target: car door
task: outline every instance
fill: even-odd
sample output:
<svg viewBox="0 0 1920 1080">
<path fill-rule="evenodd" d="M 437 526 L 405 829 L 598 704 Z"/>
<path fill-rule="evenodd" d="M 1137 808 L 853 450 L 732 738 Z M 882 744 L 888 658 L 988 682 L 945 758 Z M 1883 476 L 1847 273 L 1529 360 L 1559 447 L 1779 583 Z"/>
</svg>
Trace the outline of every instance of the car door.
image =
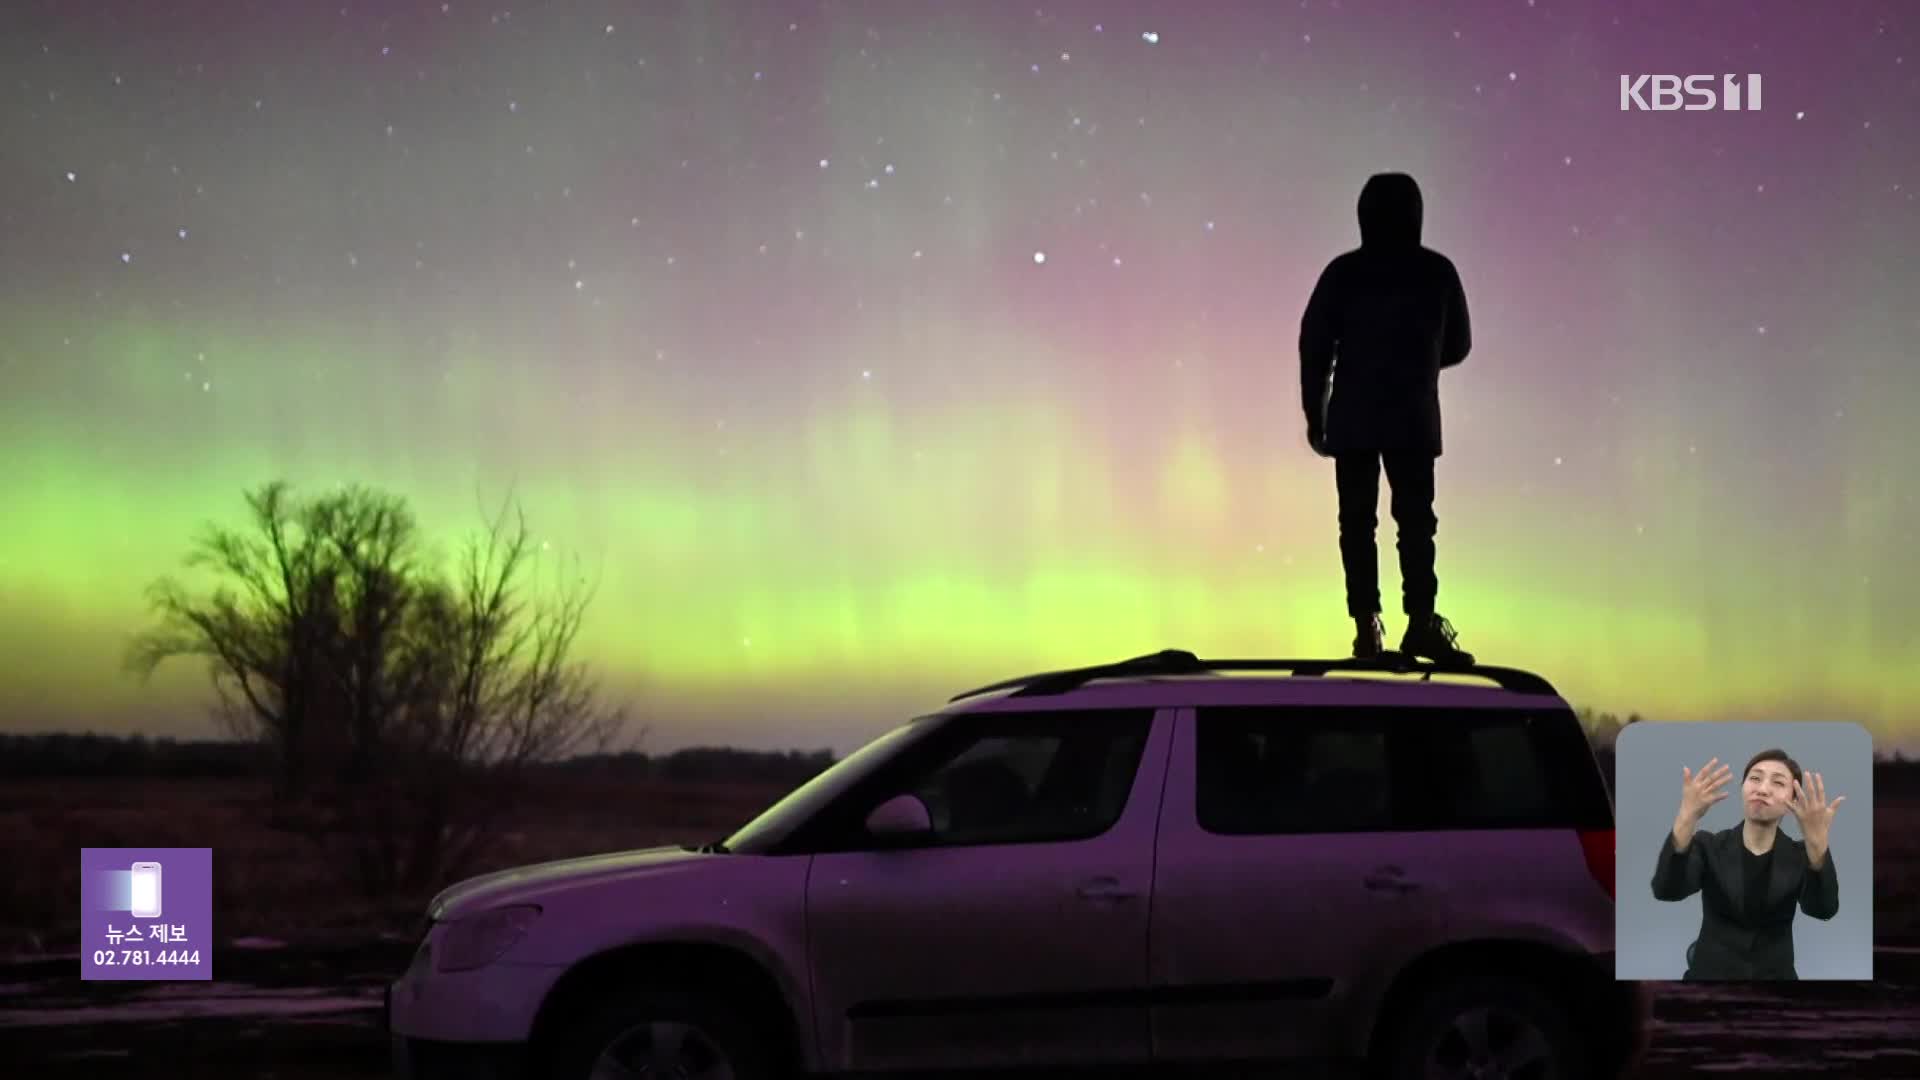
<svg viewBox="0 0 1920 1080">
<path fill-rule="evenodd" d="M 1429 903 L 1436 884 L 1419 835 L 1396 830 L 1396 779 L 1419 770 L 1418 749 L 1391 716 L 1349 708 L 1202 707 L 1180 710 L 1176 723 L 1157 849 L 1150 941 L 1155 1056 L 1166 1060 L 1320 1056 L 1351 1041 L 1347 1000 L 1368 988 L 1363 977 L 1440 938 L 1441 913 Z"/>
<path fill-rule="evenodd" d="M 912 768 L 870 786 L 841 811 L 844 837 L 814 855 L 807 882 L 807 919 L 816 1026 L 825 1061 L 854 1069 L 1146 1062 L 1150 1052 L 1146 1001 L 1148 920 L 1156 819 L 1172 725 L 1172 714 L 1140 709 L 961 715 L 921 747 Z M 905 792 L 929 804 L 933 833 L 905 844 L 873 840 L 859 826 L 874 806 Z"/>
</svg>

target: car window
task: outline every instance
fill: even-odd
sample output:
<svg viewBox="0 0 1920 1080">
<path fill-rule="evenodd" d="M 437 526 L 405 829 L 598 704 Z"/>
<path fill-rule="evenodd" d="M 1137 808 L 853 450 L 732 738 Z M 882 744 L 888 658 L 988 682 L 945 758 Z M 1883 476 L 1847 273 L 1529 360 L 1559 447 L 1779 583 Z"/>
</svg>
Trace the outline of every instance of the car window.
<svg viewBox="0 0 1920 1080">
<path fill-rule="evenodd" d="M 1197 812 L 1201 827 L 1216 833 L 1237 834 L 1562 827 L 1611 828 L 1614 816 L 1598 769 L 1577 719 L 1567 710 L 1425 708 L 1396 710 L 1217 707 L 1196 710 Z"/>
<path fill-rule="evenodd" d="M 1422 726 L 1422 758 L 1432 775 L 1446 780 L 1432 790 L 1440 797 L 1408 802 L 1413 828 L 1450 828 L 1609 827 L 1612 813 L 1595 764 L 1577 720 L 1570 713 L 1511 710 L 1449 711 L 1443 721 Z"/>
<path fill-rule="evenodd" d="M 878 770 L 915 739 L 924 736 L 929 728 L 928 718 L 921 719 L 892 728 L 789 793 L 726 839 L 725 844 L 729 850 L 745 854 L 761 854 L 775 849 L 825 807 Z"/>
<path fill-rule="evenodd" d="M 1546 768 L 1522 717 L 1495 723 L 1479 721 L 1460 734 L 1464 747 L 1463 775 L 1459 779 L 1460 806 L 1467 817 L 1481 821 L 1536 818 L 1547 812 L 1552 802 L 1546 786 Z"/>
<path fill-rule="evenodd" d="M 1202 828 L 1218 834 L 1252 834 L 1345 832 L 1388 829 L 1393 820 L 1390 729 L 1382 723 L 1334 711 L 1202 709 L 1197 711 L 1197 816 Z"/>
<path fill-rule="evenodd" d="M 1152 716 L 1151 710 L 1124 713 L 1051 715 L 1024 725 L 999 720 L 957 739 L 951 752 L 892 791 L 916 794 L 928 805 L 933 827 L 932 836 L 916 843 L 933 846 L 1043 842 L 1091 838 L 1111 828 L 1123 810 L 1139 764 Z"/>
</svg>

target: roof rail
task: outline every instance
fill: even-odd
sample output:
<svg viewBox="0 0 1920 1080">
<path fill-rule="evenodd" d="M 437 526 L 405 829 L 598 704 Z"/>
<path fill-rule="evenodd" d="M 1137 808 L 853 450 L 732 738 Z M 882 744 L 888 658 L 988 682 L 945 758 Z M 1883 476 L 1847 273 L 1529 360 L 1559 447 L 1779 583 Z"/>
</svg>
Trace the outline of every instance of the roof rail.
<svg viewBox="0 0 1920 1080">
<path fill-rule="evenodd" d="M 1485 677 L 1508 691 L 1529 694 L 1556 694 L 1554 687 L 1544 678 L 1534 673 L 1510 667 L 1480 664 L 1451 666 L 1428 662 L 1394 651 L 1376 658 L 1228 659 L 1202 659 L 1187 650 L 1166 649 L 1159 652 L 1103 664 L 1031 674 L 994 683 L 952 696 L 950 702 L 1013 687 L 1013 696 L 1038 696 L 1065 693 L 1100 678 L 1195 674 L 1228 671 L 1286 671 L 1296 676 L 1318 676 L 1333 672 L 1419 673 L 1425 682 L 1435 673 Z"/>
</svg>

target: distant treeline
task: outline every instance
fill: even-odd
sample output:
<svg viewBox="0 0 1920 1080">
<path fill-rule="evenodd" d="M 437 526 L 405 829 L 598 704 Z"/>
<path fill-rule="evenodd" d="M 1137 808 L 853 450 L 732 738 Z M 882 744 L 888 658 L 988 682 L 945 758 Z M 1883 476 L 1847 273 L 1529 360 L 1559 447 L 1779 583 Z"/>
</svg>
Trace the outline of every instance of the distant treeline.
<svg viewBox="0 0 1920 1080">
<path fill-rule="evenodd" d="M 757 751 L 724 747 L 693 747 L 655 756 L 635 751 L 577 756 L 540 767 L 551 772 L 651 778 L 678 781 L 715 781 L 798 785 L 830 767 L 836 760 L 832 750 L 800 751 Z"/>
<path fill-rule="evenodd" d="M 271 764 L 270 752 L 260 744 L 225 740 L 180 740 L 168 737 L 51 733 L 27 735 L 0 734 L 0 778 L 75 777 L 240 778 L 265 775 Z M 684 781 L 720 781 L 798 785 L 833 764 L 833 751 L 759 751 L 731 748 L 695 747 L 663 754 L 636 752 L 585 755 L 533 767 L 534 771 Z"/>
</svg>

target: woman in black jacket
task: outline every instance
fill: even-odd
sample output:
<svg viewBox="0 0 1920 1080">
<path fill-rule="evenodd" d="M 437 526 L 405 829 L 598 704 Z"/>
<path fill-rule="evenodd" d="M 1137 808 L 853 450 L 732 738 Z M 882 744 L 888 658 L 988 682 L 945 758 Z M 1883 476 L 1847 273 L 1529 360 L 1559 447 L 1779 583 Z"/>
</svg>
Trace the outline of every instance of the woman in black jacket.
<svg viewBox="0 0 1920 1080">
<path fill-rule="evenodd" d="M 1681 804 L 1672 829 L 1663 841 L 1652 883 L 1655 898 L 1675 902 L 1699 892 L 1702 897 L 1702 930 L 1687 952 L 1688 966 L 1682 980 L 1797 980 L 1791 930 L 1796 906 L 1812 918 L 1831 919 L 1838 911 L 1838 881 L 1828 843 L 1831 821 L 1844 796 L 1828 802 L 1819 773 L 1806 773 L 1780 748 L 1760 752 L 1748 763 L 1741 788 L 1744 820 L 1739 828 L 1696 833 L 1697 825 L 1709 808 L 1729 795 L 1721 789 L 1730 777 L 1730 769 L 1713 758 L 1696 774 L 1684 767 Z M 1797 818 L 1804 839 L 1796 840 L 1779 832 L 1779 821 L 1789 812 Z"/>
</svg>

